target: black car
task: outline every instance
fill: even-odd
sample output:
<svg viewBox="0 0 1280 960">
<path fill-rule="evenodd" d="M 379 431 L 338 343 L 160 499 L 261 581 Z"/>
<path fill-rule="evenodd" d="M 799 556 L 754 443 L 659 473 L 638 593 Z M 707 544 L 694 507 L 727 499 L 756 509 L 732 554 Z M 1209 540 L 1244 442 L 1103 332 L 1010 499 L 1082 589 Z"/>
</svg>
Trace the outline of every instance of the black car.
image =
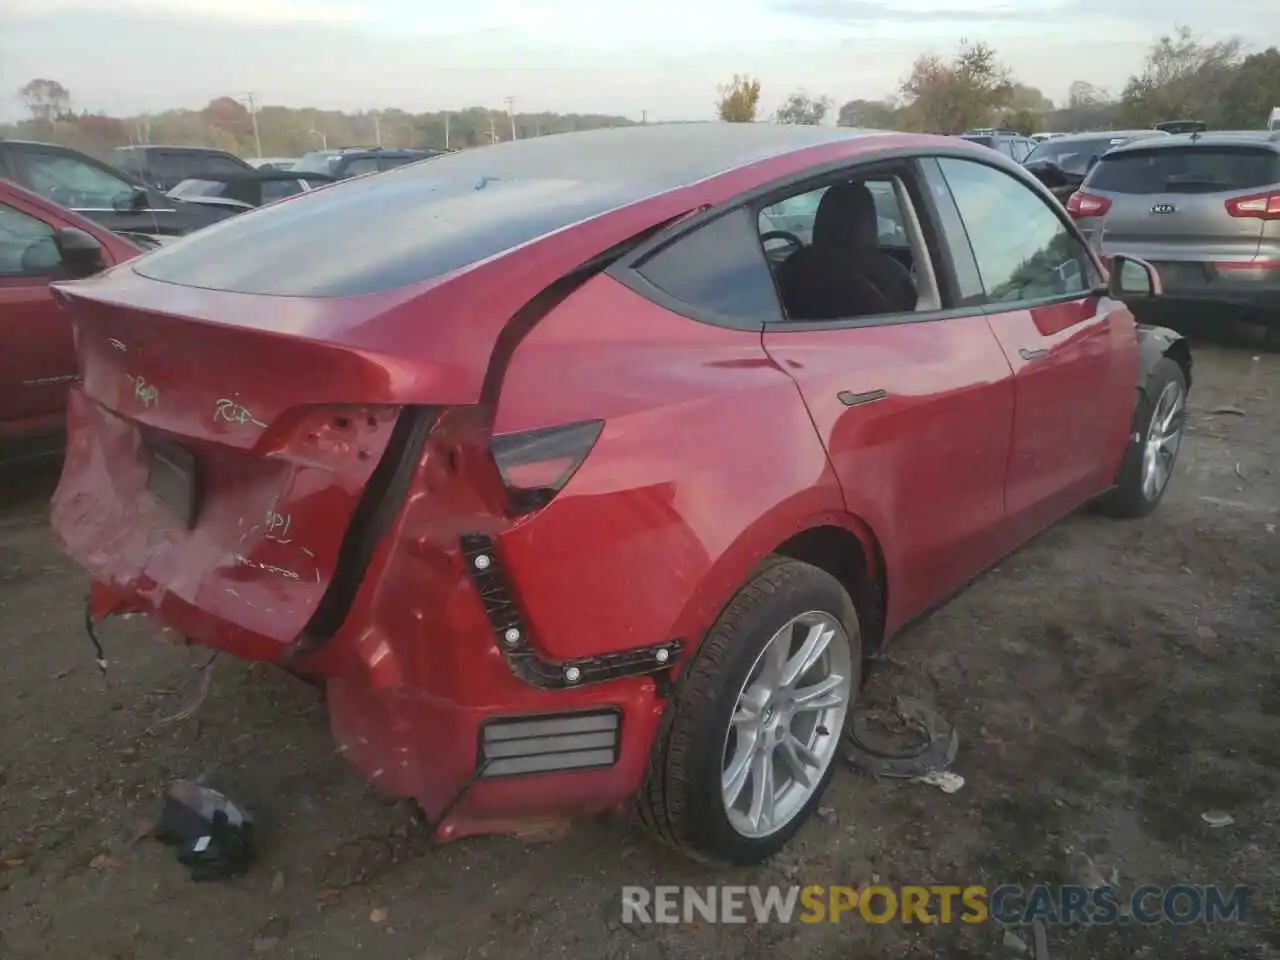
<svg viewBox="0 0 1280 960">
<path fill-rule="evenodd" d="M 1088 132 L 1055 137 L 1037 144 L 1023 162 L 1028 171 L 1040 179 L 1063 203 L 1078 190 L 1085 177 L 1102 156 L 1115 147 L 1140 139 L 1169 136 L 1159 129 L 1136 129 L 1132 130 Z"/>
<path fill-rule="evenodd" d="M 220 175 L 204 174 L 184 180 L 169 191 L 168 196 L 189 203 L 203 204 L 237 212 L 253 208 L 311 190 L 335 181 L 335 177 L 317 173 L 303 173 L 270 169 L 261 169 L 246 173 Z"/>
<path fill-rule="evenodd" d="M 124 172 L 78 151 L 52 144 L 28 141 L 0 139 L 0 175 L 54 202 L 74 210 L 117 233 L 173 236 L 185 234 L 232 215 L 233 211 L 186 203 L 171 198 Z"/>
<path fill-rule="evenodd" d="M 297 174 L 310 173 L 321 173 L 340 179 L 378 171 L 383 171 L 440 155 L 446 151 L 425 149 L 363 147 L 345 147 L 312 152 L 304 155 L 290 171 Z"/>
<path fill-rule="evenodd" d="M 183 180 L 203 174 L 228 175 L 254 172 L 254 167 L 244 160 L 226 151 L 212 148 L 162 145 L 142 145 L 116 148 L 113 152 L 113 161 L 116 166 L 151 186 L 167 192 Z"/>
<path fill-rule="evenodd" d="M 1021 164 L 1036 145 L 1033 140 L 1014 131 L 991 129 L 970 130 L 960 135 L 961 138 L 994 149 Z"/>
</svg>

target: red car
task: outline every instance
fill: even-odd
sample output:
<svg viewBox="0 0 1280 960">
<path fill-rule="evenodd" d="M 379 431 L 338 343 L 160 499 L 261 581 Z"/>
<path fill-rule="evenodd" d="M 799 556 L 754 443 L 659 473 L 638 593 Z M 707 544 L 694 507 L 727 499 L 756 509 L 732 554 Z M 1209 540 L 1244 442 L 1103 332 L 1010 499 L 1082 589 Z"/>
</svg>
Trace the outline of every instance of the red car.
<svg viewBox="0 0 1280 960">
<path fill-rule="evenodd" d="M 1109 278 L 1049 192 L 999 153 L 949 138 L 766 124 L 675 124 L 607 130 L 502 143 L 330 187 L 222 223 L 93 280 L 59 286 L 77 327 L 83 383 L 71 392 L 69 450 L 52 512 L 64 548 L 91 572 L 90 619 L 143 610 L 195 642 L 322 679 L 341 752 L 379 785 L 418 800 L 441 839 L 501 830 L 538 818 L 611 809 L 635 800 L 655 833 L 705 859 L 753 863 L 780 849 L 820 802 L 868 658 L 902 628 L 1047 526 L 1091 500 L 1124 517 L 1146 514 L 1161 500 L 1178 450 L 1192 358 L 1178 334 L 1137 324 L 1121 299 L 1159 295 L 1158 275 L 1145 263 L 1118 256 Z M 779 208 L 813 210 L 808 228 L 778 232 L 770 215 Z"/>
<path fill-rule="evenodd" d="M 58 307 L 48 285 L 54 280 L 84 276 L 138 255 L 139 248 L 127 240 L 70 211 L 8 181 L 0 180 L 0 423 L 0 461 L 20 452 L 50 449 L 49 439 L 60 431 L 64 423 L 67 389 L 77 374 L 71 327 Z"/>
</svg>

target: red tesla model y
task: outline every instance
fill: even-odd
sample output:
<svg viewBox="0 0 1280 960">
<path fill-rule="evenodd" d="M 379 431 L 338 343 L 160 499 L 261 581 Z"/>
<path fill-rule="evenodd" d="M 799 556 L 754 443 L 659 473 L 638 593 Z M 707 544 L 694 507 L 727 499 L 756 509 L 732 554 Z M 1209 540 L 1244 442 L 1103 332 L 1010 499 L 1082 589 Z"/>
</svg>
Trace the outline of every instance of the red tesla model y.
<svg viewBox="0 0 1280 960">
<path fill-rule="evenodd" d="M 71 392 L 68 454 L 52 512 L 61 543 L 91 573 L 90 617 L 142 610 L 196 643 L 279 665 L 321 681 L 343 754 L 378 784 L 419 801 L 442 839 L 507 829 L 528 820 L 635 805 L 655 833 L 694 856 L 749 864 L 776 852 L 809 816 L 826 788 L 866 660 L 903 627 L 1048 525 L 1092 500 L 1116 515 L 1142 516 L 1161 500 L 1178 451 L 1192 358 L 1176 333 L 1137 324 L 1123 301 L 1159 295 L 1159 276 L 1145 263 L 1117 255 L 1104 269 L 1049 191 L 1000 154 L 956 139 L 765 124 L 674 124 L 544 137 L 469 150 L 315 192 L 220 223 L 96 278 L 58 286 L 75 326 L 83 381 Z"/>
</svg>

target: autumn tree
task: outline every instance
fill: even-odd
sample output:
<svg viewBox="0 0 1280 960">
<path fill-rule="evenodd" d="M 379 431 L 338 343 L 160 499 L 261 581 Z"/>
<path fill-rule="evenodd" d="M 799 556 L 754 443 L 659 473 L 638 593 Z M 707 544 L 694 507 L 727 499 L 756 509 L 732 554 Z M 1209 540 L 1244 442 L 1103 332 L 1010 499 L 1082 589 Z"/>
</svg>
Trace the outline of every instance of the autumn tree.
<svg viewBox="0 0 1280 960">
<path fill-rule="evenodd" d="M 1005 114 L 1002 120 L 1002 124 L 1005 128 L 1015 131 L 1024 136 L 1029 136 L 1040 131 L 1043 127 L 1043 115 L 1038 111 L 1024 108 L 1013 110 Z"/>
<path fill-rule="evenodd" d="M 1264 51 L 1246 56 L 1220 98 L 1220 123 L 1228 128 L 1257 129 L 1265 127 L 1272 109 L 1280 105 L 1280 49 L 1270 47 Z"/>
<path fill-rule="evenodd" d="M 897 112 L 893 103 L 886 100 L 877 101 L 862 99 L 856 99 L 847 102 L 840 107 L 837 118 L 838 126 L 874 129 L 893 129 L 897 121 Z"/>
<path fill-rule="evenodd" d="M 814 98 L 803 91 L 796 91 L 789 95 L 784 104 L 775 111 L 775 121 L 784 124 L 821 125 L 832 105 L 831 100 L 825 96 Z"/>
<path fill-rule="evenodd" d="M 33 120 L 44 123 L 50 123 L 69 114 L 71 98 L 69 91 L 60 83 L 54 80 L 38 78 L 30 81 L 19 90 L 19 94 Z"/>
<path fill-rule="evenodd" d="M 1208 122 L 1218 110 L 1218 102 L 1230 86 L 1241 65 L 1242 41 L 1235 38 L 1209 43 L 1200 41 L 1188 27 L 1181 26 L 1171 35 L 1163 35 L 1152 45 L 1138 73 L 1130 79 L 1121 96 L 1126 119 L 1131 123 L 1147 125 L 1164 120 L 1183 119 L 1201 119 Z"/>
<path fill-rule="evenodd" d="M 718 116 L 722 121 L 733 122 L 752 122 L 756 119 L 761 91 L 760 81 L 747 75 L 735 75 L 731 82 L 718 87 L 719 99 L 717 103 Z"/>
<path fill-rule="evenodd" d="M 901 87 L 906 120 L 912 128 L 936 133 L 955 134 L 990 123 L 995 112 L 1008 106 L 1014 88 L 1007 69 L 1000 63 L 993 48 L 986 44 L 961 41 L 959 51 L 949 60 L 935 55 L 925 55 L 917 58 Z"/>
</svg>

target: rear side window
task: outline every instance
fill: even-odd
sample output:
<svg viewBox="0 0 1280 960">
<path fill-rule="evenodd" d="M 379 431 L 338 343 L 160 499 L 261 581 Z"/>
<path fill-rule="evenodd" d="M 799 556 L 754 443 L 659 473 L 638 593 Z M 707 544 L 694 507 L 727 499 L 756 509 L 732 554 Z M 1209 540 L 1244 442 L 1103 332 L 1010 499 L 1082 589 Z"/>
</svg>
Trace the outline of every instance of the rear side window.
<svg viewBox="0 0 1280 960">
<path fill-rule="evenodd" d="M 687 234 L 645 259 L 636 271 L 652 285 L 673 298 L 698 309 L 731 318 L 761 323 L 781 320 L 782 316 L 772 278 L 764 257 L 754 219 L 746 209 L 739 209 Z"/>
<path fill-rule="evenodd" d="M 1105 192 L 1132 194 L 1239 192 L 1266 187 L 1280 182 L 1280 153 L 1263 148 L 1188 145 L 1184 146 L 1121 152 L 1104 158 L 1085 181 L 1087 187 Z"/>
</svg>

